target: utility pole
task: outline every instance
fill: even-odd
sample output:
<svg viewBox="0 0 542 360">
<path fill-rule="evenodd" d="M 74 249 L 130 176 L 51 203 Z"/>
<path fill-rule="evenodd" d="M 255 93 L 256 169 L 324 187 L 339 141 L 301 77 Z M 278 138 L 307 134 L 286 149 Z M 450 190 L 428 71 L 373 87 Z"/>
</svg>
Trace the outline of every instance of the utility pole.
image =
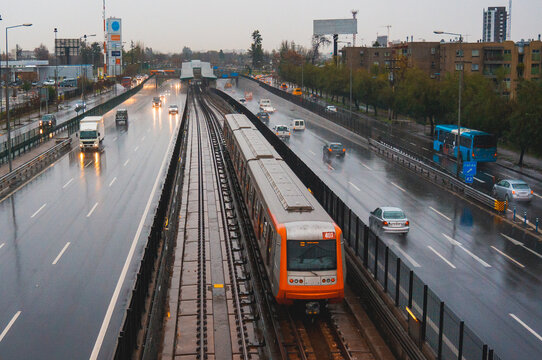
<svg viewBox="0 0 542 360">
<path fill-rule="evenodd" d="M 58 63 L 57 44 L 57 28 L 54 28 L 55 40 L 55 83 L 56 109 L 57 113 L 59 110 L 59 103 L 58 84 Z M 47 90 L 47 94 L 48 96 L 48 92 Z M 48 102 L 48 97 L 47 100 Z"/>
</svg>

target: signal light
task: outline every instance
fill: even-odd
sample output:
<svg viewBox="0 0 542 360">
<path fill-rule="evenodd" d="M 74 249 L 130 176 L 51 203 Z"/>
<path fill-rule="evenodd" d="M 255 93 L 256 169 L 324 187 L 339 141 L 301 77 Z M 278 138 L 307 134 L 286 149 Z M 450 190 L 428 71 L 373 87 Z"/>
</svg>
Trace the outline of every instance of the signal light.
<svg viewBox="0 0 542 360">
<path fill-rule="evenodd" d="M 303 283 L 303 280 L 301 279 L 300 278 L 299 283 Z"/>
<path fill-rule="evenodd" d="M 289 282 L 292 283 L 293 283 L 293 279 L 290 279 Z"/>
<path fill-rule="evenodd" d="M 322 283 L 325 283 L 325 279 L 322 279 Z"/>
<path fill-rule="evenodd" d="M 405 223 L 405 226 L 409 226 L 409 222 L 408 219 Z"/>
<path fill-rule="evenodd" d="M 335 278 L 333 278 L 332 277 L 331 282 L 335 282 Z"/>
</svg>

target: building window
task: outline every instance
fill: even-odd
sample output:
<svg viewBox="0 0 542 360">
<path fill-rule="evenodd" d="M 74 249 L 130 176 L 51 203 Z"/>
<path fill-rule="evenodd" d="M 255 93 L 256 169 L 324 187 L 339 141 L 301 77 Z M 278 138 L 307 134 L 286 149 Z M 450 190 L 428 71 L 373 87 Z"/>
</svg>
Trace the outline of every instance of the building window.
<svg viewBox="0 0 542 360">
<path fill-rule="evenodd" d="M 534 54 L 540 54 L 540 49 L 533 49 L 532 52 Z"/>
<path fill-rule="evenodd" d="M 378 66 L 380 65 L 378 61 L 376 61 L 372 64 Z"/>
<path fill-rule="evenodd" d="M 375 52 L 374 55 L 376 57 L 380 56 L 379 55 L 379 52 Z"/>
<path fill-rule="evenodd" d="M 471 56 L 474 57 L 479 57 L 479 50 L 472 50 L 472 52 Z"/>
<path fill-rule="evenodd" d="M 511 50 L 504 50 L 504 54 L 511 54 Z"/>
<path fill-rule="evenodd" d="M 531 64 L 531 74 L 534 75 L 538 75 L 540 72 L 540 64 Z"/>
<path fill-rule="evenodd" d="M 434 69 L 436 67 L 435 62 L 431 62 L 431 68 Z"/>
<path fill-rule="evenodd" d="M 474 71 L 479 71 L 479 64 L 472 64 L 471 70 Z"/>
<path fill-rule="evenodd" d="M 459 71 L 462 69 L 462 65 L 461 63 L 457 63 L 456 65 L 455 63 L 455 68 L 458 72 Z"/>
<path fill-rule="evenodd" d="M 432 47 L 431 49 L 431 53 L 432 55 L 436 54 L 436 48 Z"/>
<path fill-rule="evenodd" d="M 457 50 L 456 53 L 456 57 L 463 57 L 463 50 Z"/>
<path fill-rule="evenodd" d="M 384 55 L 385 57 L 389 57 L 390 56 L 390 52 L 385 52 Z"/>
</svg>

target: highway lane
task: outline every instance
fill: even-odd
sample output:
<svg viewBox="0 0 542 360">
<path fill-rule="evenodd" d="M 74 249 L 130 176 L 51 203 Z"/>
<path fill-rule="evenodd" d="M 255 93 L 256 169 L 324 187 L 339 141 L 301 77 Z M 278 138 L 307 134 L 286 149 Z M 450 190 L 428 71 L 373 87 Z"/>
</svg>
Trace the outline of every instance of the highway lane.
<svg viewBox="0 0 542 360">
<path fill-rule="evenodd" d="M 116 127 L 114 123 L 114 110 L 106 114 L 106 133 L 103 152 L 82 155 L 75 149 L 7 199 L 0 203 L 0 226 L 3 230 L 0 245 L 0 272 L 2 276 L 0 285 L 0 359 L 22 358 L 79 359 L 90 358 L 132 243 L 136 244 L 134 255 L 111 315 L 99 353 L 99 358 L 111 358 L 116 340 L 152 219 L 154 209 L 160 194 L 160 187 L 171 142 L 181 116 L 167 116 L 167 105 L 173 103 L 184 106 L 184 97 L 168 84 L 159 91 L 170 90 L 166 106 L 159 110 L 152 110 L 151 99 L 157 95 L 153 84 L 148 84 L 138 94 L 119 106 L 127 108 L 130 116 L 128 127 Z M 141 235 L 137 236 L 138 225 L 142 225 Z M 144 213 L 148 203 L 150 211 Z"/>
<path fill-rule="evenodd" d="M 397 205 L 405 209 L 412 223 L 411 233 L 403 240 L 393 237 L 385 237 L 384 241 L 400 254 L 407 254 L 412 261 L 406 260 L 407 264 L 474 330 L 504 358 L 531 358 L 542 351 L 542 343 L 509 314 L 529 322 L 531 329 L 542 333 L 542 316 L 539 305 L 542 294 L 539 288 L 542 264 L 538 255 L 534 254 L 504 237 L 502 233 L 515 240 L 526 241 L 523 234 L 477 206 L 457 198 L 394 164 L 387 162 L 353 141 L 354 137 L 343 131 L 337 131 L 349 139 L 316 124 L 322 123 L 315 115 L 266 92 L 262 89 L 242 80 L 241 84 L 254 92 L 254 100 L 246 105 L 251 111 L 257 112 L 257 102 L 260 97 L 270 97 L 278 112 L 271 115 L 270 127 L 275 124 L 289 124 L 292 117 L 304 118 L 308 123 L 306 132 L 292 135 L 289 145 L 363 220 L 367 221 L 369 212 L 378 206 L 387 205 Z M 322 156 L 322 146 L 325 140 L 343 141 L 348 150 L 345 160 L 335 159 L 326 162 Z M 237 92 L 233 95 L 237 98 L 242 97 L 242 92 Z M 514 343 L 514 347 L 505 345 Z"/>
</svg>

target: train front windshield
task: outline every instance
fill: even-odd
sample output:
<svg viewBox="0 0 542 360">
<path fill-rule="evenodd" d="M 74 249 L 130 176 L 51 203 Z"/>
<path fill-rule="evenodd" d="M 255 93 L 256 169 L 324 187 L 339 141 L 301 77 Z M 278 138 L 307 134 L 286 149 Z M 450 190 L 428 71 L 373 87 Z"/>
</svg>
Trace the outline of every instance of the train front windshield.
<svg viewBox="0 0 542 360">
<path fill-rule="evenodd" d="M 313 241 L 287 240 L 287 271 L 312 271 L 333 270 L 337 270 L 337 259 L 336 240 L 317 240 Z"/>
</svg>

